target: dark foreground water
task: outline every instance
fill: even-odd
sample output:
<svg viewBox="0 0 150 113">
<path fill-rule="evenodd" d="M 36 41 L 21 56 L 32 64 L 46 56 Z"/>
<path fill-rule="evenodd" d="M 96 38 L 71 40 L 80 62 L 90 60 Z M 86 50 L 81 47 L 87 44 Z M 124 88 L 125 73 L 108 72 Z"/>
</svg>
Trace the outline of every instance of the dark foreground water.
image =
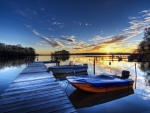
<svg viewBox="0 0 150 113">
<path fill-rule="evenodd" d="M 103 73 L 107 73 L 116 74 L 120 76 L 122 70 L 129 70 L 131 75 L 130 78 L 137 81 L 138 82 L 134 83 L 133 89 L 127 90 L 123 90 L 107 93 L 96 94 L 94 93 L 87 93 L 76 89 L 72 86 L 67 84 L 67 81 L 65 80 L 58 80 L 59 84 L 60 84 L 79 113 L 132 113 L 150 113 L 150 72 L 147 71 L 150 70 L 150 63 L 148 62 L 128 62 L 128 61 L 125 56 L 122 61 L 118 61 L 118 60 L 114 58 L 113 60 L 109 57 L 101 56 L 96 58 L 95 63 L 95 69 L 94 66 L 94 57 L 92 56 L 71 56 L 69 57 L 61 57 L 57 58 L 61 61 L 60 65 L 65 65 L 69 64 L 69 61 L 73 61 L 74 64 L 80 64 L 87 63 L 88 65 L 88 74 L 91 75 L 97 75 Z M 1 60 L 0 63 L 0 95 L 8 86 L 19 74 L 23 69 L 27 66 L 29 59 L 25 59 L 16 60 L 12 59 L 14 60 Z M 48 56 L 41 56 L 37 58 L 35 58 L 35 61 L 45 61 L 53 59 L 54 60 L 55 58 Z M 46 64 L 47 67 L 56 65 L 54 64 Z M 135 67 L 135 63 L 136 65 L 137 79 L 136 78 Z M 67 85 L 69 86 L 66 88 Z"/>
</svg>

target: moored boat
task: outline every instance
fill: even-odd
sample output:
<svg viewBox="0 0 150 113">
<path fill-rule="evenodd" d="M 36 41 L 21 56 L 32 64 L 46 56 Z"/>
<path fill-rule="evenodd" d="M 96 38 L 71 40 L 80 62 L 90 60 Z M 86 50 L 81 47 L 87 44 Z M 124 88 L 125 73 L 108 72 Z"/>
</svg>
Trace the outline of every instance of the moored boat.
<svg viewBox="0 0 150 113">
<path fill-rule="evenodd" d="M 53 74 L 56 79 L 61 80 L 66 80 L 66 77 L 69 76 L 77 76 L 84 75 L 85 76 L 86 75 L 87 77 L 88 73 L 86 71 L 85 72 L 71 73 L 63 73 L 65 74 L 61 73 L 57 73 Z"/>
<path fill-rule="evenodd" d="M 84 72 L 87 72 L 88 67 L 87 64 L 82 64 L 84 65 L 67 65 L 57 66 L 53 66 L 48 68 L 48 71 L 51 71 L 54 75 L 57 74 L 68 74 L 68 73 L 72 74 Z"/>
<path fill-rule="evenodd" d="M 66 78 L 71 84 L 73 86 L 78 89 L 80 89 L 84 91 L 97 93 L 104 92 L 114 91 L 117 90 L 129 88 L 133 86 L 134 81 L 130 79 L 127 78 L 125 79 L 118 78 L 113 75 L 99 75 L 95 76 L 67 76 Z"/>
</svg>

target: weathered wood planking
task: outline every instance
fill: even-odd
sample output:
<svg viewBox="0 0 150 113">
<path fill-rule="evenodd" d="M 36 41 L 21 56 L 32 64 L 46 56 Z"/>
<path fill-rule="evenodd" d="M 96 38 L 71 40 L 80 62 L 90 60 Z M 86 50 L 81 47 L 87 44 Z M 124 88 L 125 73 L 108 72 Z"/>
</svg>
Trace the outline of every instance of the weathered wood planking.
<svg viewBox="0 0 150 113">
<path fill-rule="evenodd" d="M 15 113 L 24 113 L 28 112 L 41 113 L 48 113 L 52 112 L 59 113 L 77 113 L 76 109 L 75 109 L 66 95 L 52 74 L 48 73 L 47 70 L 46 66 L 41 62 L 33 62 L 35 63 L 30 63 L 9 86 L 0 96 L 0 113 L 8 112 Z"/>
</svg>

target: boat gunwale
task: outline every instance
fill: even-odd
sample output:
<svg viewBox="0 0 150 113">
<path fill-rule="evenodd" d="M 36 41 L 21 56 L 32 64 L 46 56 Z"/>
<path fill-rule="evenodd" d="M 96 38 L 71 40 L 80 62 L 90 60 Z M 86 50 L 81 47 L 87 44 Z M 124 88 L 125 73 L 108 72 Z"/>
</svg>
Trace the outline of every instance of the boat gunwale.
<svg viewBox="0 0 150 113">
<path fill-rule="evenodd" d="M 114 86 L 110 87 L 100 88 L 89 83 L 85 82 L 78 81 L 74 80 L 75 81 L 73 82 L 71 82 L 70 79 L 72 79 L 73 81 L 74 78 L 72 76 L 68 76 L 67 78 L 66 76 L 67 81 L 71 83 L 72 86 L 73 86 L 78 89 L 80 89 L 84 91 L 97 93 L 104 92 L 113 91 L 121 89 L 130 88 L 133 86 L 134 80 L 130 79 L 127 80 L 130 80 L 128 85 L 120 86 Z"/>
</svg>

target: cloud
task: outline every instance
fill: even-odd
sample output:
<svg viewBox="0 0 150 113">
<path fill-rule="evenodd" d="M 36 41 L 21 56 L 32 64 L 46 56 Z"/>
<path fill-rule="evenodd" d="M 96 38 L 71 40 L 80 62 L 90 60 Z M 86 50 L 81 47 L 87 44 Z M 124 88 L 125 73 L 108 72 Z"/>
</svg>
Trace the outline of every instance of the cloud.
<svg viewBox="0 0 150 113">
<path fill-rule="evenodd" d="M 53 25 L 61 25 L 62 23 L 57 22 L 53 22 Z"/>
<path fill-rule="evenodd" d="M 128 22 L 130 26 L 127 28 L 123 29 L 123 31 L 122 32 L 117 34 L 118 35 L 113 35 L 102 37 L 98 35 L 93 38 L 90 40 L 89 41 L 97 42 L 97 44 L 92 44 L 88 46 L 86 46 L 87 49 L 94 50 L 98 50 L 98 51 L 102 49 L 108 47 L 106 46 L 112 47 L 114 44 L 116 48 L 117 48 L 121 47 L 124 43 L 124 42 L 133 37 L 134 37 L 139 34 L 143 32 L 145 28 L 150 27 L 150 10 L 144 10 L 139 13 L 139 14 L 143 14 L 140 16 L 134 17 L 130 17 L 128 18 L 132 21 Z M 127 49 L 131 47 L 131 43 L 130 45 L 128 44 L 129 45 Z"/>
<path fill-rule="evenodd" d="M 119 36 L 113 36 L 107 41 L 102 42 L 94 45 L 91 49 L 94 50 L 98 50 L 102 48 L 104 48 L 108 46 L 117 45 L 121 43 L 125 40 L 126 40 L 127 36 L 121 35 L 117 35 Z"/>
<path fill-rule="evenodd" d="M 27 28 L 31 28 L 33 26 L 25 24 L 24 24 Z"/>
<path fill-rule="evenodd" d="M 46 43 L 48 42 L 41 41 L 43 42 L 32 42 L 33 44 L 41 46 L 48 46 L 50 45 Z"/>
<path fill-rule="evenodd" d="M 96 36 L 91 40 L 88 41 L 93 41 L 96 42 L 94 41 L 104 40 L 105 38 L 100 36 Z"/>
<path fill-rule="evenodd" d="M 114 43 L 112 44 L 116 43 L 120 43 L 127 39 L 128 36 L 124 35 L 117 35 L 113 36 L 110 36 L 112 37 L 108 40 L 110 41 L 105 41 L 102 43 L 100 44 L 110 44 Z"/>
<path fill-rule="evenodd" d="M 34 28 L 32 31 L 35 35 L 40 36 L 41 36 L 40 32 L 39 34 Z"/>
<path fill-rule="evenodd" d="M 30 10 L 27 8 L 24 10 L 17 10 L 16 13 L 17 13 L 23 17 L 26 17 L 23 19 L 29 19 L 31 22 L 32 20 L 33 19 L 37 18 L 38 15 L 36 11 L 32 10 Z M 34 20 L 34 21 L 35 21 L 36 20 Z"/>
<path fill-rule="evenodd" d="M 138 13 L 149 13 L 150 12 L 150 8 L 149 10 L 144 10 Z"/>
<path fill-rule="evenodd" d="M 143 14 L 139 17 L 140 16 L 136 17 L 130 17 L 131 21 L 129 22 L 130 26 L 129 28 L 125 29 L 124 28 L 124 32 L 127 36 L 128 35 L 132 36 L 130 38 L 137 35 L 138 34 L 142 33 L 146 27 L 150 27 L 150 10 L 144 10 L 140 12 L 139 13 L 139 14 Z"/>
<path fill-rule="evenodd" d="M 89 50 L 90 46 L 89 48 L 90 44 L 87 44 L 87 43 L 83 41 L 79 41 L 79 42 L 74 43 L 76 44 L 76 46 L 72 48 L 75 50 L 81 51 L 85 51 Z"/>
<path fill-rule="evenodd" d="M 61 28 L 65 27 L 65 24 L 63 23 L 55 22 L 51 23 L 54 25 L 58 25 L 60 29 Z"/>
<path fill-rule="evenodd" d="M 32 42 L 35 44 L 44 46 L 43 45 L 45 46 L 46 44 L 46 46 L 49 45 L 56 48 L 62 48 L 65 46 L 58 41 L 51 40 L 50 38 L 54 38 L 52 36 L 50 37 L 49 38 L 42 35 L 34 29 L 31 31 L 36 35 L 40 37 L 40 38 L 44 40 L 44 42 L 40 43 L 42 42 L 38 43 L 40 42 Z"/>
<path fill-rule="evenodd" d="M 74 44 L 73 46 L 69 46 L 77 50 L 79 50 L 79 48 L 82 52 L 82 50 L 87 51 L 89 50 L 96 51 L 104 50 L 107 47 L 118 48 L 122 47 L 126 42 L 126 44 L 124 47 L 130 48 L 132 45 L 132 47 L 135 45 L 127 44 L 128 39 L 132 38 L 141 33 L 144 31 L 144 28 L 149 27 L 150 27 L 150 10 L 144 10 L 138 13 L 140 14 L 136 17 L 129 17 L 129 23 L 128 21 L 129 26 L 121 31 L 120 33 L 107 36 L 104 36 L 102 35 L 104 31 L 100 31 L 101 36 L 99 35 L 95 35 L 94 38 L 93 38 L 88 41 L 92 41 L 90 43 L 93 41 L 94 44 L 87 44 L 87 43 L 83 41 L 79 41 L 74 37 L 76 36 L 68 36 L 50 37 L 46 37 L 42 35 L 34 29 L 32 31 L 34 34 L 40 37 L 47 43 L 53 47 L 63 47 L 63 48 L 67 47 L 67 45 L 65 46 L 61 43 L 66 42 L 68 43 L 66 44 Z M 58 26 L 60 28 L 66 27 L 64 23 L 57 22 L 55 19 L 56 18 L 54 16 L 52 21 L 46 19 L 47 23 Z M 89 26 L 92 24 L 80 22 L 75 21 L 74 24 L 79 25 L 84 25 Z M 26 14 L 20 11 L 18 13 L 23 16 L 25 17 L 29 17 Z M 50 27 L 47 27 L 46 29 L 51 31 L 54 30 Z M 24 25 L 28 28 L 31 28 L 32 26 L 26 24 Z M 43 45 L 46 43 L 36 43 L 39 44 Z M 36 15 L 37 13 L 35 12 L 34 14 Z M 53 17 L 49 18 L 51 19 Z M 137 41 L 136 45 L 138 43 Z M 32 14 L 32 11 L 31 12 Z"/>
<path fill-rule="evenodd" d="M 58 41 L 53 41 L 48 38 L 44 36 L 41 36 L 42 40 L 43 38 L 47 43 L 53 47 L 57 47 L 55 48 L 59 47 L 57 48 L 63 48 L 65 46 Z"/>
<path fill-rule="evenodd" d="M 73 23 L 77 24 L 79 23 L 75 21 Z"/>
<path fill-rule="evenodd" d="M 73 23 L 77 25 L 80 25 L 81 27 L 82 23 L 80 22 L 74 21 Z M 91 24 L 87 23 L 83 24 L 86 26 L 91 26 Z"/>
<path fill-rule="evenodd" d="M 50 31 L 54 30 L 52 28 L 48 28 L 49 32 Z"/>
<path fill-rule="evenodd" d="M 89 26 L 92 24 L 87 23 L 84 25 Z"/>
<path fill-rule="evenodd" d="M 67 37 L 69 36 L 61 36 L 60 39 L 61 40 L 69 42 L 69 44 L 73 43 L 77 43 L 76 42 L 75 36 Z"/>
<path fill-rule="evenodd" d="M 83 51 L 88 51 L 86 52 L 90 51 L 94 51 L 92 52 L 96 51 L 94 52 L 98 51 L 102 50 L 100 51 L 105 51 L 105 48 L 108 46 L 114 48 L 118 47 L 116 46 L 121 46 L 122 43 L 125 39 L 126 41 L 127 36 L 123 35 L 114 35 L 110 36 L 104 38 L 99 36 L 97 36 L 94 38 L 92 39 L 96 41 L 103 40 L 104 40 L 103 42 L 92 44 L 87 44 L 87 43 L 82 41 L 76 42 L 76 47 L 75 47 L 72 49 Z"/>
<path fill-rule="evenodd" d="M 26 9 L 27 11 L 31 11 L 27 8 Z"/>
<path fill-rule="evenodd" d="M 59 28 L 63 28 L 64 26 L 65 25 L 60 25 Z"/>
<path fill-rule="evenodd" d="M 80 25 L 81 27 L 82 23 L 80 22 L 74 21 L 73 23 L 77 25 Z"/>
<path fill-rule="evenodd" d="M 41 9 L 43 12 L 45 10 L 42 6 Z"/>
<path fill-rule="evenodd" d="M 35 15 L 37 15 L 37 12 L 33 10 L 32 13 Z"/>
<path fill-rule="evenodd" d="M 75 38 L 75 36 L 66 36 L 54 37 L 54 39 L 60 39 L 60 41 L 64 41 L 68 42 L 68 44 L 74 43 L 76 45 L 74 46 L 67 47 L 69 48 L 73 47 L 72 48 L 79 51 L 106 51 L 107 47 L 108 48 L 119 50 L 121 47 L 124 51 L 128 51 L 131 50 L 131 46 L 134 47 L 138 44 L 138 41 L 136 41 L 133 45 L 132 43 L 134 42 L 128 43 L 127 40 L 143 32 L 144 28 L 149 27 L 150 27 L 150 10 L 145 10 L 140 13 L 141 14 L 143 15 L 136 17 L 130 17 L 128 18 L 132 21 L 128 22 L 130 26 L 127 28 L 123 29 L 121 33 L 119 33 L 116 35 L 111 35 L 103 37 L 98 35 L 88 41 L 90 41 L 97 42 L 93 44 L 87 44 L 86 42 L 82 41 L 77 41 Z M 62 47 L 64 48 L 68 46 L 65 46 L 58 41 L 55 40 L 55 41 L 50 40 L 50 38 L 42 38 L 47 42 L 53 47 Z M 53 25 L 64 25 L 61 23 L 57 22 L 53 22 Z M 76 21 L 73 23 L 80 25 L 81 25 L 81 22 L 76 22 Z M 34 34 L 39 35 L 35 30 L 34 33 Z M 101 34 L 103 34 L 103 31 L 100 31 Z M 91 25 L 87 23 L 86 23 L 85 25 Z M 125 45 L 124 46 L 124 41 L 127 44 Z"/>
<path fill-rule="evenodd" d="M 17 13 L 24 17 L 28 18 L 29 19 L 28 15 L 22 11 L 17 11 Z"/>
</svg>

